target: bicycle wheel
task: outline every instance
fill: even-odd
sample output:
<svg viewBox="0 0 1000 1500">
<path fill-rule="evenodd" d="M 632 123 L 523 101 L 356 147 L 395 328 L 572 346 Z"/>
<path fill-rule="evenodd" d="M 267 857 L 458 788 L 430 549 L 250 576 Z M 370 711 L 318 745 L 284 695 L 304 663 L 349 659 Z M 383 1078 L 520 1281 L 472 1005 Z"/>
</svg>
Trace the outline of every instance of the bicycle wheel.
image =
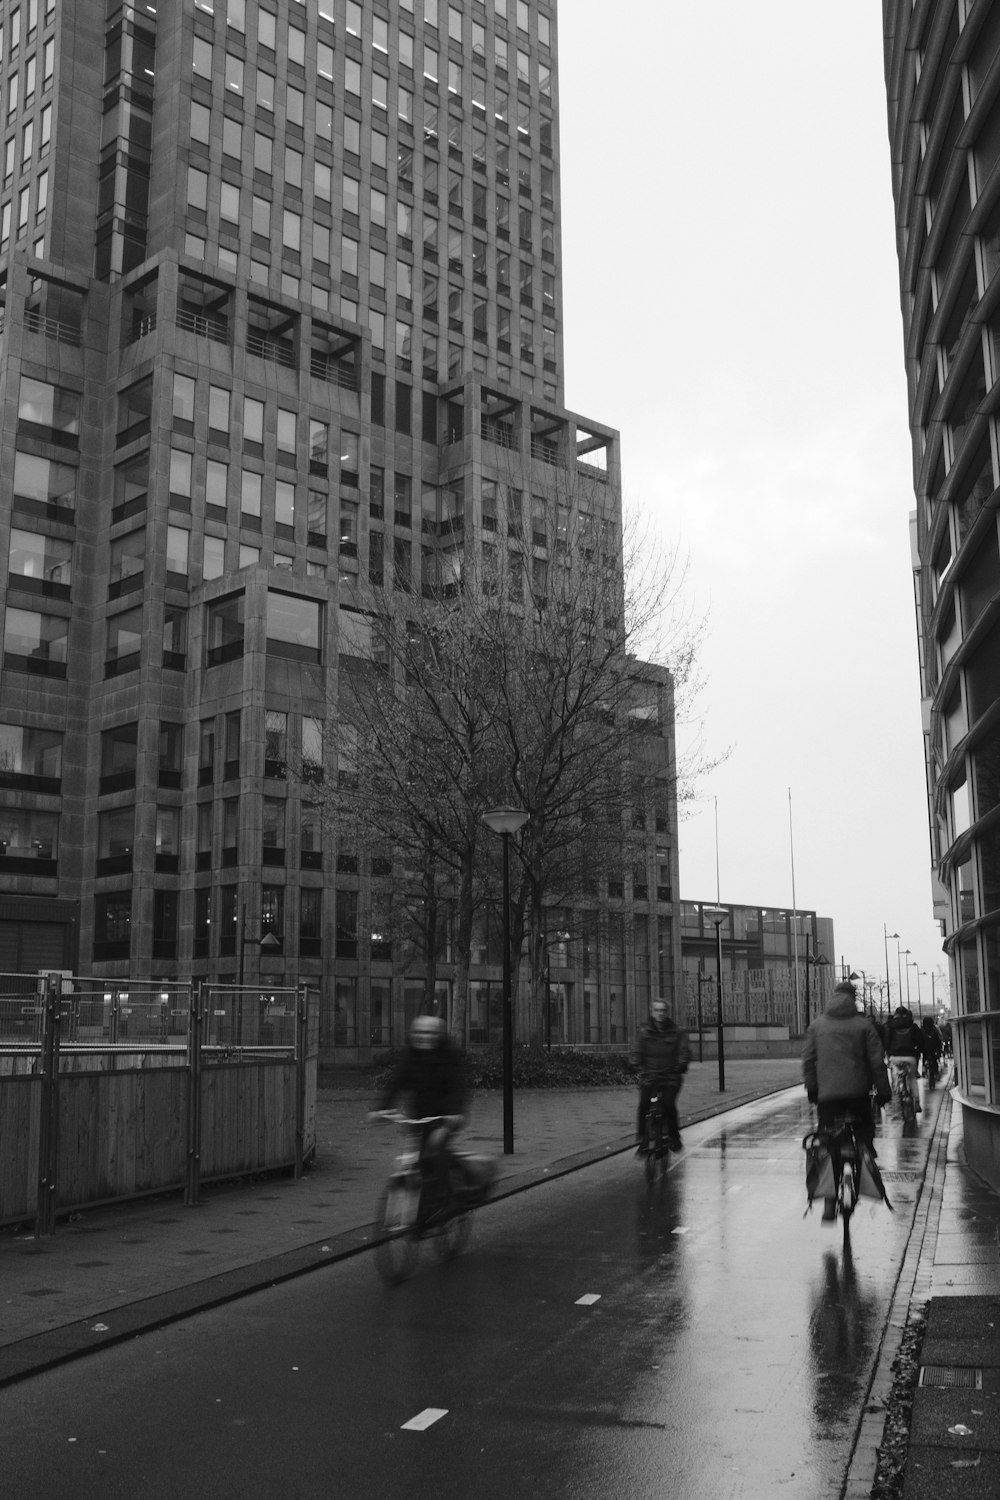
<svg viewBox="0 0 1000 1500">
<path fill-rule="evenodd" d="M 392 1178 L 386 1186 L 379 1201 L 376 1223 L 377 1243 L 375 1249 L 376 1267 L 383 1280 L 390 1284 L 396 1284 L 412 1273 L 417 1257 L 416 1223 L 420 1192 L 419 1185 L 405 1178 Z"/>
<path fill-rule="evenodd" d="M 646 1136 L 647 1148 L 645 1159 L 645 1173 L 647 1182 L 651 1184 L 655 1178 L 658 1160 L 662 1151 L 662 1117 L 659 1110 L 651 1110 L 647 1120 Z"/>
<path fill-rule="evenodd" d="M 916 1118 L 915 1102 L 912 1093 L 907 1086 L 902 1095 L 901 1100 L 902 1120 L 904 1127 L 915 1124 Z"/>
<path fill-rule="evenodd" d="M 433 1242 L 435 1251 L 439 1259 L 446 1262 L 455 1258 L 467 1245 L 471 1232 L 471 1219 L 468 1213 L 459 1207 L 452 1212 L 448 1210 L 448 1215 L 435 1234 Z"/>
</svg>

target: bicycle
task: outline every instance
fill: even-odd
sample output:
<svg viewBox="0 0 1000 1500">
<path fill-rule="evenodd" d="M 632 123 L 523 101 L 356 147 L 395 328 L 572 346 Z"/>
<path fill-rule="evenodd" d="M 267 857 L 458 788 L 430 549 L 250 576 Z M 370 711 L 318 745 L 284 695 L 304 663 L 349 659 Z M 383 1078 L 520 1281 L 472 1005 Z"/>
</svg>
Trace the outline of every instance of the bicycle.
<svg viewBox="0 0 1000 1500">
<path fill-rule="evenodd" d="M 803 1146 L 807 1153 L 814 1153 L 817 1180 L 821 1177 L 824 1164 L 822 1158 L 824 1153 L 828 1158 L 832 1176 L 833 1193 L 822 1192 L 823 1198 L 833 1197 L 835 1206 L 834 1214 L 842 1223 L 845 1249 L 850 1243 L 850 1221 L 857 1205 L 862 1157 L 862 1144 L 857 1135 L 854 1121 L 846 1117 L 835 1121 L 833 1125 L 817 1129 L 804 1138 Z M 820 1196 L 810 1188 L 810 1207 L 813 1195 Z M 824 1189 L 827 1184 L 817 1183 Z"/>
<path fill-rule="evenodd" d="M 936 1053 L 931 1053 L 925 1062 L 925 1076 L 927 1081 L 928 1089 L 933 1091 L 940 1077 L 940 1059 Z"/>
<path fill-rule="evenodd" d="M 889 1057 L 889 1066 L 893 1075 L 893 1091 L 899 1102 L 901 1117 L 904 1127 L 916 1124 L 917 1107 L 910 1083 L 910 1070 L 906 1065 L 909 1059 Z"/>
<path fill-rule="evenodd" d="M 450 1182 L 447 1194 L 442 1198 L 440 1180 L 427 1159 L 423 1129 L 440 1123 L 446 1117 L 436 1116 L 412 1119 L 395 1110 L 379 1111 L 383 1119 L 399 1124 L 406 1132 L 406 1138 L 397 1155 L 395 1166 L 380 1197 L 376 1219 L 377 1241 L 374 1255 L 378 1272 L 387 1283 L 396 1284 L 407 1278 L 415 1268 L 421 1239 L 431 1238 L 439 1258 L 445 1261 L 455 1258 L 467 1243 L 472 1228 L 467 1210 L 468 1201 Z"/>
<path fill-rule="evenodd" d="M 644 1150 L 644 1164 L 646 1180 L 650 1183 L 654 1181 L 658 1170 L 661 1176 L 666 1174 L 668 1157 L 668 1150 L 664 1135 L 664 1114 L 662 1086 L 657 1085 L 650 1097 L 646 1120 Z"/>
</svg>

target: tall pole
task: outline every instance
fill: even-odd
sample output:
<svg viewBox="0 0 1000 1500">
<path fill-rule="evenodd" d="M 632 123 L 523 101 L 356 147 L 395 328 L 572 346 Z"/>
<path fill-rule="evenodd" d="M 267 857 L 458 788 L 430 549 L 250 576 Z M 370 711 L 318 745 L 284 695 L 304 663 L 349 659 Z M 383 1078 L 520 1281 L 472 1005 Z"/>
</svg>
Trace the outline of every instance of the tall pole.
<svg viewBox="0 0 1000 1500">
<path fill-rule="evenodd" d="M 907 1006 L 909 1009 L 910 1001 L 910 996 L 909 973 L 910 964 L 909 957 L 907 957 L 906 972 L 906 990 Z M 910 950 L 905 950 L 908 956 Z"/>
<path fill-rule="evenodd" d="M 886 969 L 887 1001 L 891 1009 L 891 990 L 889 964 L 888 949 L 888 941 L 890 936 L 898 940 L 898 933 L 888 934 L 887 928 L 887 924 L 883 922 L 884 946 Z"/>
<path fill-rule="evenodd" d="M 502 925 L 502 982 L 503 1122 L 504 1154 L 513 1154 L 513 1026 L 510 935 L 509 836 L 523 827 L 529 816 L 527 812 L 514 807 L 499 807 L 483 813 L 483 819 L 493 832 L 502 837 L 503 902 Z"/>
<path fill-rule="evenodd" d="M 791 874 L 792 904 L 792 937 L 795 1010 L 797 1031 L 800 1036 L 803 1030 L 801 1013 L 798 966 L 798 931 L 795 878 L 791 791 L 788 787 L 788 806 Z"/>
<path fill-rule="evenodd" d="M 509 902 L 509 831 L 503 830 L 502 835 L 503 895 L 502 939 L 503 943 L 502 986 L 502 1043 L 503 1083 L 502 1098 L 503 1122 L 503 1154 L 512 1154 L 514 1149 L 513 1140 L 513 1029 L 511 983 Z"/>
<path fill-rule="evenodd" d="M 723 1092 L 725 1088 L 723 1015 L 722 943 L 721 930 L 722 916 L 715 921 L 718 991 L 717 1028 L 717 1040 L 719 1091 Z"/>
<path fill-rule="evenodd" d="M 897 940 L 897 964 L 899 1004 L 902 1004 L 903 985 L 902 974 L 901 943 Z"/>
</svg>

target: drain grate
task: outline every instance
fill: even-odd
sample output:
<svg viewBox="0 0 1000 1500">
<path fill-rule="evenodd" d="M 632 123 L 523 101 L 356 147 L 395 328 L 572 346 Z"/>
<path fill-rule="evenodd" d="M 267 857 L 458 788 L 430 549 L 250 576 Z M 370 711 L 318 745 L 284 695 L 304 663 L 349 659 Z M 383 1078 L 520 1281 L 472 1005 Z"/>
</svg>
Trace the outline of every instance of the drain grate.
<svg viewBox="0 0 1000 1500">
<path fill-rule="evenodd" d="M 982 1389 L 983 1379 L 982 1368 L 969 1367 L 925 1366 L 920 1369 L 919 1383 L 920 1387 Z"/>
</svg>

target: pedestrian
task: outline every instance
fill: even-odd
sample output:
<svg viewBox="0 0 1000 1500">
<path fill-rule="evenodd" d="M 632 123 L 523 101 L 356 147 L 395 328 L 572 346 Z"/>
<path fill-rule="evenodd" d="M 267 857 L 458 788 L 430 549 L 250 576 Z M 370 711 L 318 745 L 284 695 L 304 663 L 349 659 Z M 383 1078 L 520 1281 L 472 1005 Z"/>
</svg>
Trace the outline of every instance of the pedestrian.
<svg viewBox="0 0 1000 1500">
<path fill-rule="evenodd" d="M 908 1074 L 916 1112 L 921 1112 L 918 1092 L 915 1086 L 919 1062 L 924 1053 L 924 1043 L 921 1031 L 913 1019 L 912 1011 L 906 1005 L 900 1005 L 886 1023 L 883 1034 L 884 1046 L 891 1072 L 904 1071 Z"/>
<path fill-rule="evenodd" d="M 656 1088 L 660 1088 L 667 1130 L 667 1143 L 671 1150 L 678 1151 L 682 1149 L 676 1100 L 690 1059 L 690 1051 L 687 1033 L 675 1024 L 666 1001 L 660 997 L 651 1002 L 648 1020 L 639 1027 L 632 1051 L 631 1064 L 639 1072 L 640 1092 L 637 1121 L 637 1155 L 643 1155 L 646 1150 L 646 1124 L 651 1097 Z"/>
<path fill-rule="evenodd" d="M 872 1019 L 858 1009 L 855 987 L 848 980 L 837 984 L 825 1011 L 812 1022 L 806 1033 L 802 1055 L 803 1080 L 809 1101 L 817 1107 L 819 1129 L 831 1128 L 840 1119 L 851 1119 L 857 1136 L 874 1152 L 874 1126 L 869 1097 L 872 1086 L 876 1088 L 880 1104 L 891 1100 L 891 1088 L 884 1060 L 882 1041 Z M 823 1221 L 832 1222 L 836 1216 L 836 1199 L 827 1196 L 824 1200 Z"/>
</svg>

